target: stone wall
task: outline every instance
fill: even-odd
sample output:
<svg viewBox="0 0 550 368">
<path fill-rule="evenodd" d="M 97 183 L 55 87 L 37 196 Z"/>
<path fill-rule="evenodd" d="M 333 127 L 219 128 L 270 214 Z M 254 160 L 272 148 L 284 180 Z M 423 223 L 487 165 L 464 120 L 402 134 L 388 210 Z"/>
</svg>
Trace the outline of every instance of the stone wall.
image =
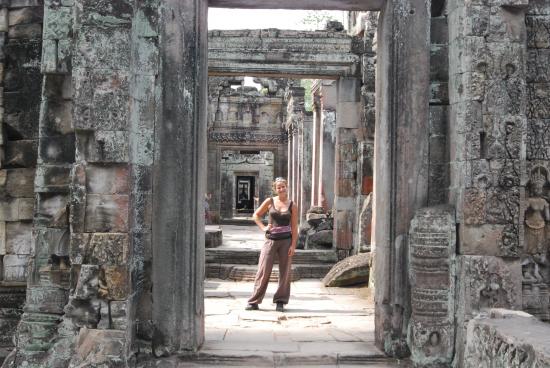
<svg viewBox="0 0 550 368">
<path fill-rule="evenodd" d="M 254 78 L 255 82 L 260 85 L 260 90 L 252 86 L 244 86 L 244 77 L 209 77 L 208 135 L 208 170 L 207 185 L 211 198 L 209 202 L 212 218 L 229 218 L 233 217 L 234 198 L 233 171 L 240 171 L 258 174 L 261 180 L 256 184 L 259 188 L 260 201 L 271 194 L 271 183 L 275 176 L 286 176 L 287 158 L 287 135 L 283 127 L 286 116 L 286 105 L 284 94 L 287 87 L 293 81 L 282 79 Z M 246 152 L 246 150 L 271 152 L 271 166 L 265 167 L 259 164 L 236 167 L 228 161 L 228 156 L 223 152 Z"/>
<path fill-rule="evenodd" d="M 525 203 L 522 208 L 525 212 L 525 222 L 522 262 L 523 284 L 523 310 L 528 312 L 545 321 L 550 321 L 550 239 L 549 228 L 550 218 L 547 211 L 549 205 L 548 198 L 550 179 L 550 144 L 548 130 L 548 125 L 550 121 L 550 30 L 550 3 L 542 1 L 530 1 L 525 16 L 527 49 L 526 54 L 527 121 L 526 134 L 526 157 L 527 161 L 525 174 L 528 181 L 525 190 Z"/>
<path fill-rule="evenodd" d="M 457 272 L 458 277 L 456 361 L 461 364 L 466 335 L 466 325 L 482 308 L 493 307 L 520 309 L 522 297 L 521 284 L 522 274 L 520 258 L 525 247 L 524 234 L 527 238 L 524 216 L 529 165 L 526 159 L 527 126 L 526 49 L 525 7 L 515 1 L 501 1 L 489 4 L 476 4 L 459 0 L 449 1 L 449 76 L 450 122 L 449 127 L 451 172 L 450 201 L 457 203 L 458 243 Z"/>
<path fill-rule="evenodd" d="M 0 329 L 3 333 L 0 337 L 0 362 L 13 347 L 13 337 L 22 312 L 28 273 L 28 261 L 32 251 L 32 225 L 34 202 L 34 180 L 36 168 L 39 132 L 39 119 L 42 79 L 40 72 L 42 41 L 43 1 L 13 1 L 1 3 L 0 8 L 0 122 L 0 189 L 2 202 L 0 212 Z"/>
</svg>

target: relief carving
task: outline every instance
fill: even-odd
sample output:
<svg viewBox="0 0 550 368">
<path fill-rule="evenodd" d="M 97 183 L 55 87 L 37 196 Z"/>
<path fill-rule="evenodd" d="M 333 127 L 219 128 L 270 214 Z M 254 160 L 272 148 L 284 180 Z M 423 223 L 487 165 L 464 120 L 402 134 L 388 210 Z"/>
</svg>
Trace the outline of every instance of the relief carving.
<svg viewBox="0 0 550 368">
<path fill-rule="evenodd" d="M 550 205 L 548 199 L 548 170 L 540 165 L 531 170 L 529 184 L 529 195 L 526 202 L 525 221 L 525 247 L 522 259 L 523 293 L 523 309 L 543 320 L 550 320 L 550 315 L 548 284 L 550 284 L 550 270 L 548 258 L 549 244 L 549 237 Z"/>
</svg>

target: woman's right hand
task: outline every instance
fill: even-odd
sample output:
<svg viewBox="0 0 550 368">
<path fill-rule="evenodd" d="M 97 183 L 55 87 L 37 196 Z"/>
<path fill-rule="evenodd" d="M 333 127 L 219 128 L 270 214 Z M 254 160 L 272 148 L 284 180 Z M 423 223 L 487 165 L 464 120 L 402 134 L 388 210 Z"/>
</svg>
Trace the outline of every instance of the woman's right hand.
<svg viewBox="0 0 550 368">
<path fill-rule="evenodd" d="M 268 224 L 268 225 L 264 227 L 263 232 L 264 230 L 264 233 L 271 230 L 272 228 L 272 224 Z"/>
</svg>

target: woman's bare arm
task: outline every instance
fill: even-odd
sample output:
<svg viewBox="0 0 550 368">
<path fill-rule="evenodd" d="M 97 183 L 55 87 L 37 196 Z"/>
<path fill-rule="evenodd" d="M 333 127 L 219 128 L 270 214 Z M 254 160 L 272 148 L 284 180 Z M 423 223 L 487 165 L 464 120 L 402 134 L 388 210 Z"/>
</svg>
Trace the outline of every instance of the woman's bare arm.
<svg viewBox="0 0 550 368">
<path fill-rule="evenodd" d="M 292 235 L 291 242 L 291 246 L 288 252 L 288 256 L 293 256 L 295 254 L 295 250 L 297 245 L 298 237 L 298 216 L 299 210 L 298 206 L 294 204 L 294 201 L 292 205 L 291 218 L 291 229 Z"/>
<path fill-rule="evenodd" d="M 271 223 L 266 226 L 262 223 L 262 219 L 265 214 L 269 209 L 271 200 L 271 198 L 267 198 L 256 210 L 253 215 L 253 219 L 254 221 L 260 229 L 264 232 L 269 229 L 271 228 Z"/>
</svg>

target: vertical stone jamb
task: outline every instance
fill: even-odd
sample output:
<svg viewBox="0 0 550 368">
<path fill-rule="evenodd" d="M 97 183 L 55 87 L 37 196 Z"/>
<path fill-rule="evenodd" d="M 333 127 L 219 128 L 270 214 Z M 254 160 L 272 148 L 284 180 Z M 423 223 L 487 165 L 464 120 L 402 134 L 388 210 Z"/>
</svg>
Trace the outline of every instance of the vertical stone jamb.
<svg viewBox="0 0 550 368">
<path fill-rule="evenodd" d="M 419 0 L 387 1 L 379 17 L 377 50 L 376 101 L 377 122 L 375 144 L 375 178 L 374 191 L 375 235 L 374 275 L 384 275 L 384 278 L 375 278 L 375 336 L 377 345 L 390 355 L 403 356 L 409 354 L 405 339 L 410 311 L 407 265 L 408 228 L 415 211 L 427 205 L 429 80 L 429 47 L 430 3 Z"/>
<path fill-rule="evenodd" d="M 153 309 L 152 313 L 154 326 L 153 351 L 156 356 L 161 356 L 198 350 L 204 340 L 204 310 L 203 291 L 204 269 L 204 211 L 203 200 L 206 187 L 206 169 L 207 51 L 207 2 L 198 0 L 162 0 L 160 4 L 160 29 L 159 38 L 160 60 L 160 106 L 158 122 L 155 127 L 155 155 L 153 169 Z"/>
</svg>

